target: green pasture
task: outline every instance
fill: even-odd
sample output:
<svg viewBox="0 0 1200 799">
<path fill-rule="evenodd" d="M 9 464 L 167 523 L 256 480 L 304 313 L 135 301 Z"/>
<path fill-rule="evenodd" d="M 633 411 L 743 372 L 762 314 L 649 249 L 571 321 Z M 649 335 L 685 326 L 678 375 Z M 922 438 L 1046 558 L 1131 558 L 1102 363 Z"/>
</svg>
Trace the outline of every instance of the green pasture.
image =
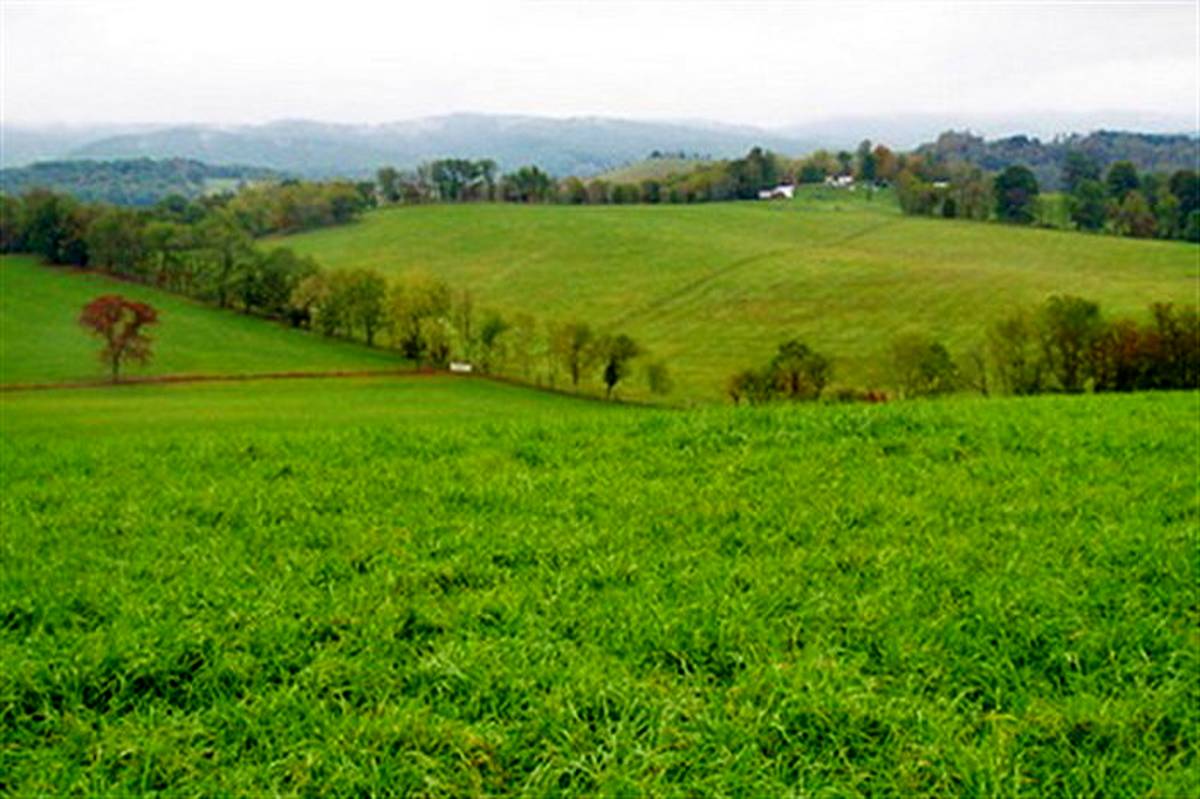
<svg viewBox="0 0 1200 799">
<path fill-rule="evenodd" d="M 88 336 L 77 322 L 82 307 L 93 298 L 110 292 L 149 302 L 160 312 L 160 323 L 149 331 L 155 340 L 153 360 L 145 367 L 130 363 L 122 372 L 131 375 L 196 374 L 235 374 L 289 371 L 363 370 L 401 368 L 406 364 L 394 354 L 324 338 L 230 311 L 223 311 L 155 289 L 77 270 L 40 264 L 30 257 L 0 256 L 0 383 L 36 383 L 105 379 L 108 373 L 98 359 L 99 341 Z"/>
<path fill-rule="evenodd" d="M 522 388 L 479 378 L 442 375 L 410 375 L 398 378 L 390 377 L 242 380 L 181 384 L 124 385 L 102 388 L 12 391 L 0 394 L 0 428 L 24 434 L 35 432 L 69 439 L 88 437 L 201 430 L 237 434 L 266 430 L 292 431 L 310 425 L 326 431 L 384 424 L 431 426 L 549 417 L 583 418 L 616 411 L 620 406 L 591 399 Z"/>
<path fill-rule="evenodd" d="M 89 389 L 0 394 L 0 792 L 13 795 L 546 796 L 1187 796 L 1196 795 L 1200 720 L 1195 393 L 666 411 L 573 400 L 470 380 L 412 378 Z"/>
<path fill-rule="evenodd" d="M 855 387 L 882 386 L 888 381 L 883 366 L 889 342 L 901 331 L 917 329 L 941 338 L 959 355 L 979 341 L 988 322 L 1016 306 L 1037 303 L 1054 293 L 1070 293 L 1098 301 L 1108 314 L 1143 315 L 1151 301 L 1195 304 L 1200 284 L 1200 252 L 1195 245 L 902 216 L 887 191 L 873 196 L 819 188 L 804 191 L 796 202 L 752 202 L 681 206 L 525 206 L 500 204 L 393 208 L 370 213 L 360 223 L 279 239 L 329 267 L 374 267 L 392 274 L 424 269 L 476 294 L 478 304 L 510 312 L 528 311 L 543 319 L 580 319 L 602 329 L 627 331 L 673 368 L 677 382 L 676 400 L 718 400 L 725 379 L 736 370 L 764 362 L 782 340 L 797 336 L 835 357 L 837 382 Z"/>
</svg>

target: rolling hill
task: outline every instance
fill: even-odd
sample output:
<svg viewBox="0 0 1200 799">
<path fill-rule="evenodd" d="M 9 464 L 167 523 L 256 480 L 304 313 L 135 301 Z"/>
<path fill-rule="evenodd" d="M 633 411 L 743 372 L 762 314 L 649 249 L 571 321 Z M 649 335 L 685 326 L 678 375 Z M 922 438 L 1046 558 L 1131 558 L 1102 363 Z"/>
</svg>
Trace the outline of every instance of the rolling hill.
<svg viewBox="0 0 1200 799">
<path fill-rule="evenodd" d="M 655 150 L 685 150 L 715 157 L 739 156 L 756 144 L 794 155 L 813 148 L 813 142 L 756 128 L 699 123 L 648 122 L 592 117 L 559 119 L 555 118 L 473 114 L 451 115 L 375 125 L 340 125 L 299 120 L 233 127 L 185 126 L 107 137 L 75 147 L 67 155 L 73 158 L 190 158 L 214 164 L 250 164 L 308 176 L 370 176 L 384 164 L 408 169 L 431 159 L 446 157 L 493 158 L 506 170 L 533 163 L 555 175 L 593 175 L 646 156 Z"/>
<path fill-rule="evenodd" d="M 736 203 L 690 206 L 624 206 L 586 207 L 489 205 L 396 208 L 370 213 L 358 224 L 290 237 L 281 241 L 331 267 L 374 267 L 391 274 L 424 269 L 475 293 L 478 305 L 558 320 L 579 319 L 608 330 L 628 332 L 671 365 L 682 399 L 715 400 L 731 372 L 763 362 L 783 339 L 799 337 L 835 358 L 835 382 L 856 387 L 883 384 L 883 355 L 895 334 L 914 327 L 939 337 L 959 356 L 979 340 L 988 321 L 1019 305 L 1036 303 L 1055 293 L 1071 293 L 1098 301 L 1107 313 L 1141 315 L 1153 301 L 1195 302 L 1198 281 L 1195 245 L 902 216 L 884 194 L 869 202 L 856 195 L 820 190 L 789 203 Z"/>
<path fill-rule="evenodd" d="M 331 340 L 263 320 L 213 308 L 148 287 L 67 268 L 44 266 L 27 257 L 0 256 L 0 384 L 102 380 L 106 375 L 97 358 L 98 346 L 76 323 L 82 305 L 100 294 L 117 293 L 153 304 L 160 312 L 160 323 L 149 331 L 155 340 L 153 360 L 144 367 L 130 364 L 123 370 L 125 374 L 146 376 L 197 374 L 231 375 L 276 372 L 398 369 L 407 365 L 397 355 L 347 342 Z"/>
</svg>

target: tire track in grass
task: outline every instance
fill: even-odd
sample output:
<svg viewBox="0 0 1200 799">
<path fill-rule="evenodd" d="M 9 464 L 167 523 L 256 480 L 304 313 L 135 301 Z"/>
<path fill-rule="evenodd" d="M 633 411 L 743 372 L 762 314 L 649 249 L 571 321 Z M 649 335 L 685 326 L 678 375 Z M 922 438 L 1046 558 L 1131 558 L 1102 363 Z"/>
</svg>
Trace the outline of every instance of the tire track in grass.
<svg viewBox="0 0 1200 799">
<path fill-rule="evenodd" d="M 815 243 L 806 247 L 788 247 L 772 249 L 736 260 L 726 265 L 710 270 L 694 280 L 637 308 L 633 308 L 619 315 L 607 324 L 611 327 L 625 325 L 633 320 L 651 316 L 658 311 L 704 289 L 717 280 L 743 269 L 748 266 L 778 256 L 790 253 L 802 253 L 820 248 L 835 247 L 857 240 L 885 228 L 901 223 L 903 219 L 890 219 L 868 226 L 827 242 Z"/>
</svg>

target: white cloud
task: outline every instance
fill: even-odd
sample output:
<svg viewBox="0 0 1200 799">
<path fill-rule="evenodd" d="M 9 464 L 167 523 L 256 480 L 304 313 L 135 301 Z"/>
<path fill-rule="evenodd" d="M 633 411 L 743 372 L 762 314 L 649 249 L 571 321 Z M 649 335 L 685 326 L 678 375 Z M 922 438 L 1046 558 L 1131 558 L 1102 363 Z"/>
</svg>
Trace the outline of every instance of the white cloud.
<svg viewBox="0 0 1200 799">
<path fill-rule="evenodd" d="M 462 2 L 372 3 L 338 0 L 322 2 L 102 2 L 29 2 L 3 0 L 4 117 L 24 121 L 152 121 L 248 122 L 300 117 L 349 122 L 379 121 L 464 110 L 562 115 L 597 114 L 652 118 L 704 117 L 731 122 L 783 124 L 836 115 L 914 112 L 1135 109 L 1166 114 L 1195 114 L 1200 87 L 1196 3 L 904 3 Z"/>
</svg>

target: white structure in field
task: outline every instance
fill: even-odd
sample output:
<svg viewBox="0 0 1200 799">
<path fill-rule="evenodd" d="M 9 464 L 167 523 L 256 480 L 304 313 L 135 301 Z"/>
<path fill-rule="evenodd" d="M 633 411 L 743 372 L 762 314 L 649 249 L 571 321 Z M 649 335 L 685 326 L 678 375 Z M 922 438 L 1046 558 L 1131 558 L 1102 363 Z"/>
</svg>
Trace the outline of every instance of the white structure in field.
<svg viewBox="0 0 1200 799">
<path fill-rule="evenodd" d="M 452 373 L 468 374 L 472 372 L 472 365 L 467 362 L 453 361 L 449 363 L 449 368 Z"/>
<path fill-rule="evenodd" d="M 794 195 L 794 185 L 788 184 L 781 184 L 773 188 L 760 190 L 757 197 L 761 200 L 784 199 L 793 199 Z"/>
<path fill-rule="evenodd" d="M 835 188 L 848 188 L 852 187 L 854 183 L 854 179 L 852 175 L 839 175 L 826 177 L 824 185 Z"/>
</svg>

